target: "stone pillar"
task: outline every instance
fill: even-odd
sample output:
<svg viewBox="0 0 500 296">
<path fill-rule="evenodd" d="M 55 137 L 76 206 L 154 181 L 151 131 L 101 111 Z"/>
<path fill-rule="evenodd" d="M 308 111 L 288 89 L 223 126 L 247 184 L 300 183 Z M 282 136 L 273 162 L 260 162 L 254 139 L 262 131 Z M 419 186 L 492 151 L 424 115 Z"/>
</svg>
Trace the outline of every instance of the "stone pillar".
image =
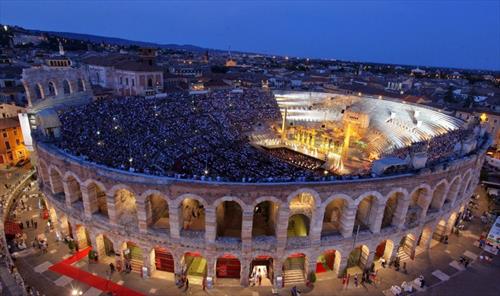
<svg viewBox="0 0 500 296">
<path fill-rule="evenodd" d="M 253 210 L 251 209 L 247 209 L 243 211 L 242 216 L 242 229 L 241 233 L 242 247 L 242 253 L 251 252 L 252 236 L 253 213 Z M 248 274 L 247 277 L 248 279 Z"/>
<path fill-rule="evenodd" d="M 98 242 L 97 238 L 94 234 L 89 232 L 90 239 L 92 248 L 92 250 L 96 252 L 98 256 L 98 260 L 99 259 L 105 258 L 103 257 L 106 256 L 104 246 L 104 241 L 100 242 Z M 101 239 L 104 240 L 104 238 Z M 102 247 L 101 245 L 102 243 Z"/>
<path fill-rule="evenodd" d="M 357 206 L 353 205 L 350 205 L 343 208 L 340 220 L 340 223 L 341 233 L 344 238 L 348 238 L 352 237 L 353 233 L 353 230 L 355 222 Z"/>
<path fill-rule="evenodd" d="M 309 235 L 311 240 L 311 244 L 313 248 L 318 247 L 320 246 L 321 240 L 321 233 L 323 224 L 324 212 L 324 208 L 320 206 L 316 206 L 312 215 L 312 219 L 310 227 L 310 233 Z"/>
<path fill-rule="evenodd" d="M 215 209 L 211 206 L 205 208 L 205 240 L 210 244 L 215 242 L 216 234 L 216 222 L 217 224 Z"/>
<path fill-rule="evenodd" d="M 365 267 L 364 267 L 365 269 L 370 268 L 374 260 L 375 254 L 375 250 L 371 250 L 368 255 Z"/>
<path fill-rule="evenodd" d="M 343 276 L 346 271 L 348 262 L 348 256 L 350 255 L 348 252 L 347 257 L 342 258 L 339 265 L 338 276 Z"/>
<path fill-rule="evenodd" d="M 287 238 L 287 234 L 288 222 L 290 210 L 287 205 L 283 207 L 281 207 L 278 213 L 278 222 L 276 235 L 277 237 L 277 248 L 278 254 L 282 254 L 285 248 L 286 248 Z"/>
<path fill-rule="evenodd" d="M 67 208 L 69 209 L 71 208 L 72 200 L 73 199 L 71 195 L 74 193 L 71 190 L 70 186 L 67 181 L 63 181 L 63 190 L 65 198 L 65 203 Z"/>
<path fill-rule="evenodd" d="M 174 239 L 179 239 L 180 237 L 180 216 L 179 218 L 180 212 L 179 208 L 181 205 L 176 206 L 178 207 L 173 206 L 169 206 L 169 219 L 170 233 L 170 237 Z"/>
<path fill-rule="evenodd" d="M 117 216 L 117 211 L 116 206 L 115 199 L 114 195 L 111 195 L 107 194 L 107 207 L 109 219 L 111 225 L 116 226 L 118 225 Z"/>
<path fill-rule="evenodd" d="M 372 233 L 379 233 L 380 231 L 385 209 L 384 205 L 378 205 L 376 209 L 372 209 L 370 215 L 373 217 L 370 217 L 370 229 Z"/>
<path fill-rule="evenodd" d="M 214 257 L 216 256 L 209 256 L 208 258 L 204 258 L 207 260 L 207 277 L 212 277 L 212 278 L 215 282 L 216 275 L 215 270 L 215 266 L 217 258 Z"/>
<path fill-rule="evenodd" d="M 84 209 L 84 214 L 86 219 L 90 220 L 92 216 L 93 210 L 95 211 L 95 206 L 93 207 L 91 200 L 91 193 L 89 192 L 89 188 L 86 186 L 81 186 L 81 190 L 83 203 Z M 94 199 L 95 201 L 95 196 Z"/>
<path fill-rule="evenodd" d="M 148 205 L 142 201 L 136 201 L 137 211 L 138 227 L 140 232 L 143 233 L 147 233 L 148 228 L 146 206 Z"/>
<path fill-rule="evenodd" d="M 240 282 L 241 286 L 246 287 L 249 285 L 250 263 L 249 265 L 249 262 L 251 259 L 244 258 L 240 263 L 241 263 L 240 276 Z"/>
<path fill-rule="evenodd" d="M 396 227 L 396 228 L 400 230 L 405 227 L 404 226 L 409 205 L 410 204 L 410 200 L 405 200 L 401 198 L 397 200 L 399 201 L 398 202 L 394 216 L 392 220 L 392 225 Z"/>
<path fill-rule="evenodd" d="M 153 264 L 152 263 L 152 256 L 154 256 L 154 253 L 150 252 L 152 251 L 144 248 L 142 248 L 143 256 L 143 266 L 146 267 L 149 273 L 149 276 L 152 276 L 153 272 L 156 270 L 156 266 Z"/>
<path fill-rule="evenodd" d="M 282 287 L 277 287 L 277 278 L 279 277 L 283 277 L 283 263 L 281 258 L 273 258 L 276 260 L 273 260 L 274 278 L 274 287 L 280 288 Z M 284 284 L 284 281 L 281 283 Z"/>
<path fill-rule="evenodd" d="M 396 259 L 400 247 L 399 245 L 394 245 L 392 252 L 390 255 L 390 258 L 386 258 L 387 262 L 387 264 L 388 264 Z M 401 246 L 402 247 L 404 248 L 404 246 Z"/>
</svg>

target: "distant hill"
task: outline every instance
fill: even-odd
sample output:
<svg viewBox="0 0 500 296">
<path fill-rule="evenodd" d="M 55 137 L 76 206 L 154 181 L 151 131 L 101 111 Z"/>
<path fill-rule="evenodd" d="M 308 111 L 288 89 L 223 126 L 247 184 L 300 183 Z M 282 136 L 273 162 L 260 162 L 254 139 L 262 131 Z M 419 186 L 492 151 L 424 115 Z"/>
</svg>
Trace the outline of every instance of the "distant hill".
<svg viewBox="0 0 500 296">
<path fill-rule="evenodd" d="M 92 42 L 97 43 L 101 42 L 111 44 L 128 46 L 133 45 L 142 46 L 157 47 L 161 48 L 177 50 L 194 51 L 204 51 L 208 49 L 192 45 L 187 44 L 183 45 L 173 44 L 161 44 L 149 42 L 137 41 L 119 38 L 100 36 L 96 35 L 75 33 L 65 32 L 43 31 L 37 30 L 27 30 L 30 32 L 39 34 L 40 33 L 44 33 L 61 37 Z M 214 49 L 209 49 L 212 51 Z"/>
</svg>

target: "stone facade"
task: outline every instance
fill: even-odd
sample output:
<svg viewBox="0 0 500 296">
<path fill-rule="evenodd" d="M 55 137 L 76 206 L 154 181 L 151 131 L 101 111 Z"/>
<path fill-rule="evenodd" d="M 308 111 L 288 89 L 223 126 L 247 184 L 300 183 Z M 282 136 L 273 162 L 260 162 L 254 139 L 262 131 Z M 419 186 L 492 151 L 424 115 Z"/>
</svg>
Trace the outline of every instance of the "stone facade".
<svg viewBox="0 0 500 296">
<path fill-rule="evenodd" d="M 65 153 L 48 143 L 37 142 L 39 183 L 46 196 L 52 219 L 59 222 L 56 226 L 63 232 L 71 230 L 75 236 L 85 232 L 92 247 L 104 256 L 103 237 L 113 244 L 113 248 L 120 259 L 120 251 L 129 241 L 142 250 L 143 264 L 151 274 L 155 271 L 155 247 L 165 248 L 172 255 L 176 274 L 183 270 L 183 256 L 189 252 L 200 253 L 207 261 L 206 279 L 214 279 L 217 285 L 216 270 L 218 258 L 229 255 L 236 257 L 241 264 L 240 279 L 242 285 L 247 285 L 253 260 L 258 257 L 272 258 L 272 281 L 276 284 L 285 273 L 288 257 L 300 254 L 304 260 L 303 272 L 305 277 L 315 270 L 318 256 L 335 249 L 335 258 L 332 272 L 339 276 L 345 272 L 354 243 L 361 248 L 360 267 L 369 267 L 374 260 L 378 244 L 385 242 L 383 256 L 388 260 L 394 259 L 399 250 L 413 256 L 417 247 L 428 248 L 434 234 L 444 235 L 450 232 L 458 215 L 468 201 L 478 183 L 486 147 L 481 147 L 477 153 L 436 167 L 423 169 L 417 173 L 386 177 L 339 181 L 280 183 L 238 183 L 185 180 L 131 173 L 89 163 Z M 229 215 L 242 215 L 238 237 L 224 237 L 219 234 L 225 220 L 224 207 L 232 201 L 234 210 Z M 268 222 L 272 235 L 260 236 L 253 231 L 258 206 L 267 201 L 271 206 Z M 291 217 L 300 216 L 307 221 L 307 236 L 290 237 L 288 230 Z M 188 208 L 203 209 L 203 223 L 190 227 L 185 214 L 186 200 L 198 206 Z M 151 223 L 161 215 L 168 218 L 168 226 L 156 230 Z M 331 233 L 326 231 L 326 225 L 333 225 Z M 162 203 L 163 212 L 154 208 Z M 79 231 L 78 227 L 84 227 L 86 232 Z"/>
</svg>

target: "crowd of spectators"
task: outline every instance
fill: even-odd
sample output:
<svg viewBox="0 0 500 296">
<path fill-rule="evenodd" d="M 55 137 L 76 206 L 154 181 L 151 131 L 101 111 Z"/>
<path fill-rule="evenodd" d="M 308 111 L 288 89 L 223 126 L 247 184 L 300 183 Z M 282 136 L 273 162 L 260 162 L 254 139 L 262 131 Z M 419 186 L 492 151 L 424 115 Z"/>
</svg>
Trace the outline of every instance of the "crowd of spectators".
<svg viewBox="0 0 500 296">
<path fill-rule="evenodd" d="M 455 147 L 457 143 L 460 143 L 472 135 L 472 129 L 466 129 L 464 128 L 451 131 L 441 135 L 436 136 L 426 141 L 417 142 L 409 146 L 394 150 L 390 154 L 390 156 L 394 156 L 403 159 L 420 152 L 425 152 L 427 156 L 427 164 L 435 164 L 457 156 L 460 151 L 456 151 Z"/>
<path fill-rule="evenodd" d="M 62 125 L 60 147 L 71 154 L 81 157 L 89 161 L 120 169 L 156 175 L 195 177 L 209 176 L 215 178 L 252 181 L 263 179 L 292 179 L 309 176 L 313 173 L 306 169 L 302 169 L 271 156 L 250 145 L 245 134 L 253 128 L 281 120 L 280 109 L 271 94 L 258 90 L 246 90 L 240 93 L 228 91 L 216 91 L 201 95 L 197 94 L 177 93 L 164 98 L 127 97 L 95 102 L 66 111 L 60 115 Z"/>
</svg>

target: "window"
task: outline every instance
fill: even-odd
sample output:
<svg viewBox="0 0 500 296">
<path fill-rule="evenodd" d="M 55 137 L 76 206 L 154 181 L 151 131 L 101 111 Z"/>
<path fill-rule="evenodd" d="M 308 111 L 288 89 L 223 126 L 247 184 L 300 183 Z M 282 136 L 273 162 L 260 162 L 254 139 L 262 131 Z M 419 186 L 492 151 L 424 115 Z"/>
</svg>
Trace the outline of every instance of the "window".
<svg viewBox="0 0 500 296">
<path fill-rule="evenodd" d="M 71 92 L 71 88 L 68 80 L 64 80 L 63 82 L 63 86 L 64 94 L 70 94 Z"/>
<path fill-rule="evenodd" d="M 79 78 L 81 79 L 78 79 L 78 91 L 80 92 L 85 91 L 85 87 L 83 79 Z M 99 78 L 99 74 L 97 72 L 98 81 L 100 82 Z"/>
<path fill-rule="evenodd" d="M 21 144 L 20 143 L 19 139 L 16 139 L 16 144 L 17 146 Z"/>
<path fill-rule="evenodd" d="M 123 85 L 123 77 L 120 77 L 120 84 Z"/>
<path fill-rule="evenodd" d="M 133 78 L 131 81 L 132 86 L 135 86 L 135 81 Z"/>
<path fill-rule="evenodd" d="M 129 84 L 129 80 L 130 79 L 126 78 L 125 83 L 128 87 Z"/>
<path fill-rule="evenodd" d="M 15 135 L 17 135 L 17 130 L 14 130 L 13 133 Z"/>
<path fill-rule="evenodd" d="M 4 131 L 3 133 L 3 137 L 6 138 L 7 138 L 7 132 Z"/>
<path fill-rule="evenodd" d="M 10 144 L 9 142 L 5 142 L 6 149 L 9 150 L 11 149 Z"/>
<path fill-rule="evenodd" d="M 35 98 L 38 99 L 42 99 L 43 97 L 43 93 L 42 88 L 40 84 L 37 84 L 35 87 Z"/>
<path fill-rule="evenodd" d="M 49 82 L 48 84 L 49 94 L 51 96 L 56 96 L 57 94 L 56 88 L 54 83 L 53 82 Z"/>
</svg>

